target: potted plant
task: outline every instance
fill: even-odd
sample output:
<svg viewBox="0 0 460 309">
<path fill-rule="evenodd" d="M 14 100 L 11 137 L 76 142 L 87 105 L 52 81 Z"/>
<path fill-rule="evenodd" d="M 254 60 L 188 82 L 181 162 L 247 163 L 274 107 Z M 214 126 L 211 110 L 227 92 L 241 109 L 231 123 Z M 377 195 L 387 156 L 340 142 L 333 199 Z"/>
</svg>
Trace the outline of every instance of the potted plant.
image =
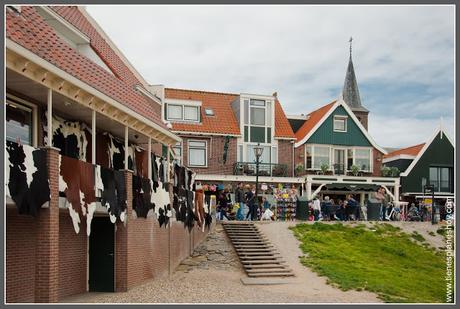
<svg viewBox="0 0 460 309">
<path fill-rule="evenodd" d="M 390 175 L 393 177 L 399 177 L 400 172 L 398 168 L 396 167 L 391 167 L 390 170 Z"/>
<path fill-rule="evenodd" d="M 329 169 L 329 165 L 325 163 L 321 164 L 320 168 L 323 175 L 327 175 L 325 174 L 327 173 Z"/>
<path fill-rule="evenodd" d="M 298 176 L 304 171 L 304 167 L 302 163 L 300 163 L 296 165 L 295 168 L 296 175 Z"/>
<path fill-rule="evenodd" d="M 389 167 L 385 166 L 384 165 L 381 169 L 382 176 L 385 177 L 389 177 L 391 172 L 391 169 Z"/>
<path fill-rule="evenodd" d="M 351 172 L 353 176 L 358 176 L 359 172 L 359 167 L 356 165 L 352 165 L 351 168 Z"/>
</svg>

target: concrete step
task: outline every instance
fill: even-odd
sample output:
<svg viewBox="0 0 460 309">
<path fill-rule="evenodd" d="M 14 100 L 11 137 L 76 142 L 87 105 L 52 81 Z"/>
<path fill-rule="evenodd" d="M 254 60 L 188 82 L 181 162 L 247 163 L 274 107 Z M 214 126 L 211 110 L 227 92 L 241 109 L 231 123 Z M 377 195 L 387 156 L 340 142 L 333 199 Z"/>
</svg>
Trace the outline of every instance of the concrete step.
<svg viewBox="0 0 460 309">
<path fill-rule="evenodd" d="M 281 263 L 274 264 L 270 264 L 266 263 L 268 264 L 253 264 L 255 265 L 248 264 L 244 265 L 244 267 L 246 270 L 255 269 L 274 269 L 282 267 L 287 267 L 285 264 Z"/>
<path fill-rule="evenodd" d="M 244 265 L 251 264 L 283 264 L 287 263 L 283 260 L 277 259 L 269 259 L 267 260 L 243 260 L 240 262 Z"/>
<path fill-rule="evenodd" d="M 251 273 L 292 273 L 292 270 L 282 267 L 278 267 L 280 268 L 262 269 L 250 269 L 246 270 L 246 272 Z"/>
<path fill-rule="evenodd" d="M 294 276 L 294 273 L 290 272 L 286 273 L 248 273 L 248 276 L 251 277 L 285 277 Z"/>
</svg>

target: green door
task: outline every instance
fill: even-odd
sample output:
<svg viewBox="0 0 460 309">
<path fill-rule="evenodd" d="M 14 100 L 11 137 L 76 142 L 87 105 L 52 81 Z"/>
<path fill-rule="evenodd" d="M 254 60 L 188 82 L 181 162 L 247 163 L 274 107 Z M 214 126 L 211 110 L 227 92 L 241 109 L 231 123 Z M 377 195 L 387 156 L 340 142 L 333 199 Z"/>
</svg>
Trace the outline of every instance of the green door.
<svg viewBox="0 0 460 309">
<path fill-rule="evenodd" d="M 109 217 L 96 217 L 92 219 L 91 228 L 91 232 L 89 240 L 89 291 L 106 292 L 114 292 L 114 224 L 111 223 Z"/>
</svg>

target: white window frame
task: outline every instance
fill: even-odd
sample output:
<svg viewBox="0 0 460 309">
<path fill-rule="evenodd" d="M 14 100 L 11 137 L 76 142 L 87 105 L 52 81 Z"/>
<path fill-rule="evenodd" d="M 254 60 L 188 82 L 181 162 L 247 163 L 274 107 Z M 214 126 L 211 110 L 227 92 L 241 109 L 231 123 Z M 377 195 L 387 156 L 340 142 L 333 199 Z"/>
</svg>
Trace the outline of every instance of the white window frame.
<svg viewBox="0 0 460 309">
<path fill-rule="evenodd" d="M 32 145 L 30 146 L 36 147 L 34 148 L 38 147 L 38 109 L 37 105 L 25 100 L 11 94 L 7 93 L 6 96 L 6 101 L 12 104 L 20 104 L 31 109 L 32 109 Z M 6 102 L 5 103 L 5 122 L 6 120 Z M 6 130 L 5 132 L 5 141 L 6 139 Z"/>
<path fill-rule="evenodd" d="M 165 116 L 165 120 L 173 122 L 194 123 L 200 123 L 201 121 L 201 113 L 202 105 L 200 101 L 181 100 L 177 99 L 166 99 L 164 105 L 165 103 L 166 111 L 166 115 L 162 115 Z M 180 106 L 181 108 L 181 118 L 171 118 L 170 116 L 169 107 L 172 106 Z M 185 109 L 188 107 L 197 109 L 197 118 L 195 119 L 187 119 L 185 113 Z"/>
<path fill-rule="evenodd" d="M 200 111 L 199 106 L 193 106 L 183 105 L 183 120 L 189 122 L 199 122 L 200 115 Z M 196 118 L 194 119 L 190 118 L 186 118 L 186 111 L 185 113 L 186 108 L 194 108 L 196 111 Z"/>
<path fill-rule="evenodd" d="M 193 139 L 187 141 L 187 153 L 188 165 L 189 167 L 206 168 L 208 167 L 208 141 L 206 140 Z M 190 143 L 196 142 L 205 143 L 205 165 L 194 165 L 190 163 Z M 191 147 L 193 148 L 202 149 L 194 146 Z"/>
<path fill-rule="evenodd" d="M 353 147 L 353 165 L 356 165 L 356 150 L 368 150 L 369 152 L 369 158 L 370 162 L 369 166 L 369 170 L 361 170 L 361 166 L 360 169 L 360 171 L 364 172 L 368 172 L 372 173 L 373 171 L 373 148 L 369 147 Z"/>
<path fill-rule="evenodd" d="M 347 131 L 347 122 L 348 116 L 336 115 L 333 118 L 333 131 L 335 132 L 346 133 Z M 336 120 L 343 120 L 344 122 L 344 130 L 337 129 L 335 125 Z"/>
<path fill-rule="evenodd" d="M 167 120 L 174 121 L 179 121 L 183 120 L 184 116 L 184 110 L 183 105 L 175 104 L 167 104 Z M 176 106 L 181 108 L 181 117 L 179 118 L 171 118 L 171 114 L 169 109 L 170 109 L 171 106 Z"/>
</svg>

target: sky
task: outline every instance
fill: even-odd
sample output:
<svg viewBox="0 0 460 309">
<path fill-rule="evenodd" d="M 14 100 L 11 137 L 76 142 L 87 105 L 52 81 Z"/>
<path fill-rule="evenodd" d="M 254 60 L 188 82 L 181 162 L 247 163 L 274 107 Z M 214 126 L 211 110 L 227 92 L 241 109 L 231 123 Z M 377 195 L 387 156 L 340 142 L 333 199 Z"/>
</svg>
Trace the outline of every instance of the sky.
<svg viewBox="0 0 460 309">
<path fill-rule="evenodd" d="M 167 87 L 236 93 L 270 94 L 277 92 L 286 114 L 306 114 L 338 98 L 341 93 L 350 54 L 349 38 L 353 36 L 352 57 L 362 103 L 369 111 L 369 133 L 378 144 L 384 147 L 406 147 L 427 141 L 441 123 L 450 137 L 454 141 L 454 6 L 283 6 L 279 5 L 263 6 L 205 6 L 153 5 L 149 6 L 86 6 L 87 10 L 132 64 L 150 84 L 163 84 Z"/>
</svg>

